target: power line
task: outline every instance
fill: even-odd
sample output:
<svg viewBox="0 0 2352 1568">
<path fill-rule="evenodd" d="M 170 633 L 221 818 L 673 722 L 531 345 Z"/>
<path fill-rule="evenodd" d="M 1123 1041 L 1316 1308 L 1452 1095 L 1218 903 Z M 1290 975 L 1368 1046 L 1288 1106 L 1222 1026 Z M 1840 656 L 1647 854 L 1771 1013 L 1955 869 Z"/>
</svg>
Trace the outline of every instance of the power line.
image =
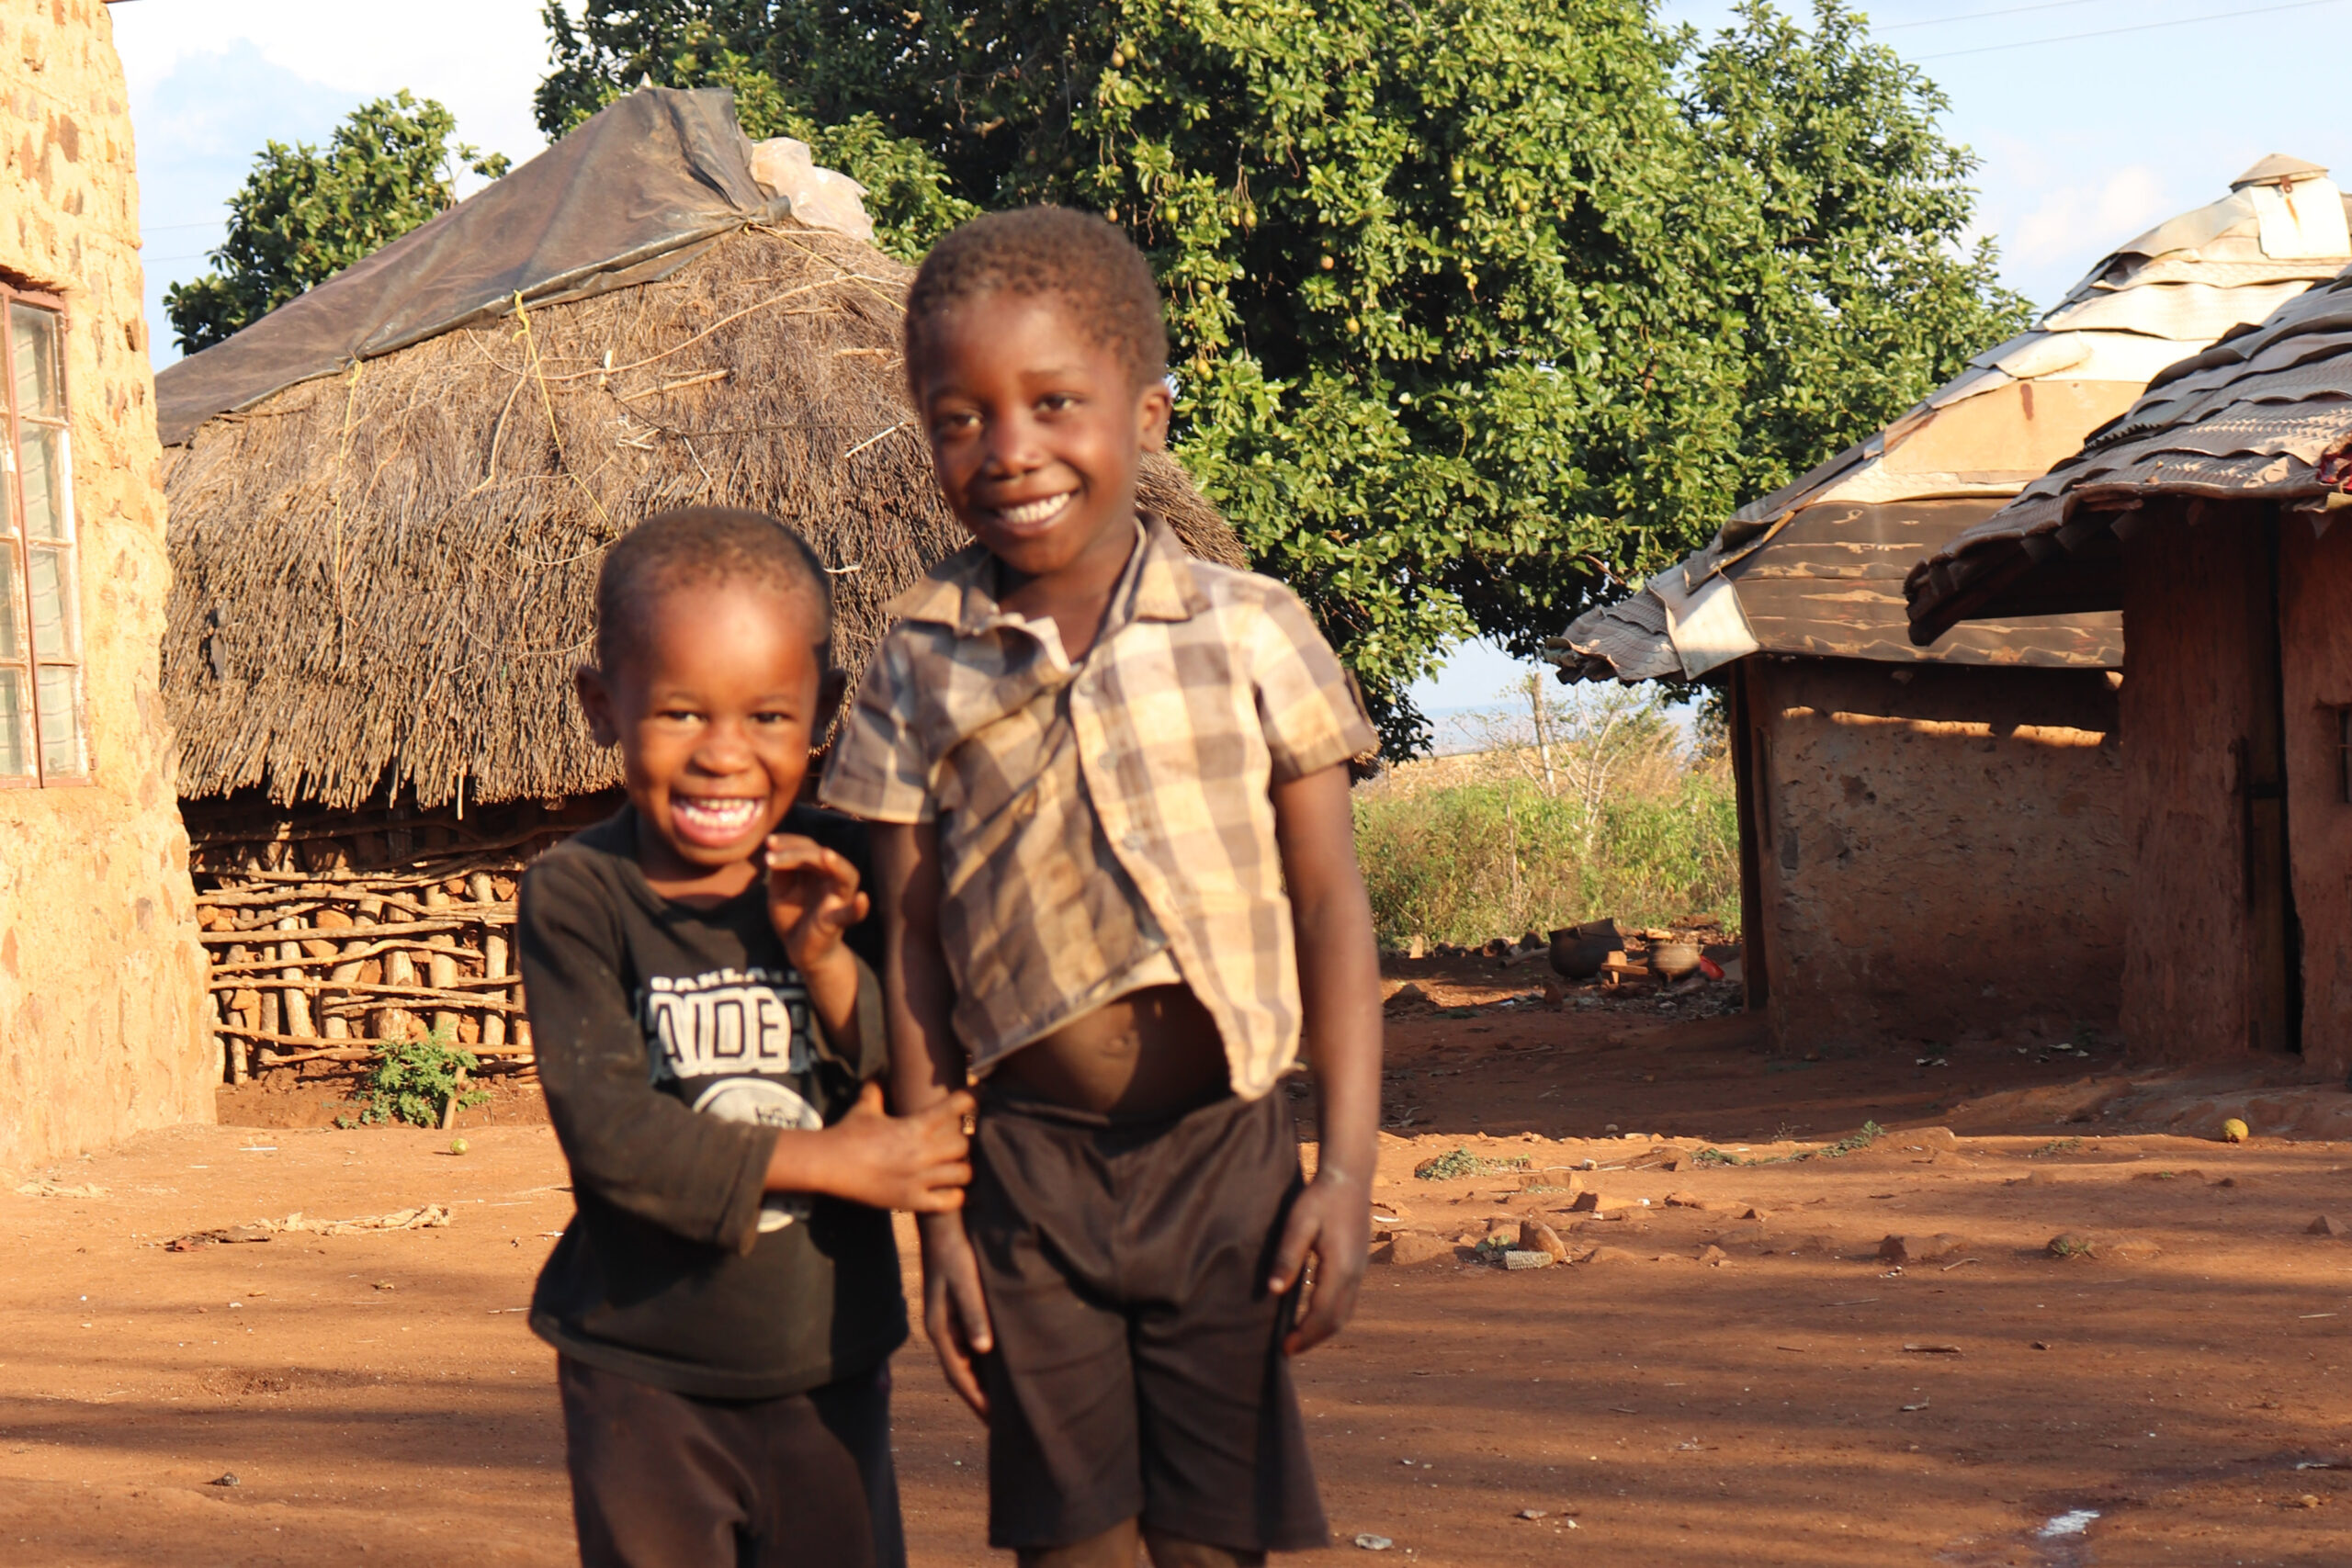
<svg viewBox="0 0 2352 1568">
<path fill-rule="evenodd" d="M 2344 3 L 2344 0 L 2291 0 L 2288 3 L 2089 31 L 2075 34 L 1988 45 L 1917 57 L 1917 62 L 2088 39 L 2219 20 L 2233 20 L 2244 17 Z"/>
<path fill-rule="evenodd" d="M 2040 0 L 2035 4 L 1878 26 L 1874 30 L 1879 33 L 2056 9 L 2098 3 L 2098 0 Z"/>
</svg>

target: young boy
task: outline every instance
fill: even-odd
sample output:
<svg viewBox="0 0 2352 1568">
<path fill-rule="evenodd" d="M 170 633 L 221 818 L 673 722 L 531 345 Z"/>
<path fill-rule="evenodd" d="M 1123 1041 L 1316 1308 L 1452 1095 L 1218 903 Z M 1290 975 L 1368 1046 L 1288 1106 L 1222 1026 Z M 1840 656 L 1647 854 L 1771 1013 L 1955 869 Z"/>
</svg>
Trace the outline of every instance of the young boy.
<svg viewBox="0 0 2352 1568">
<path fill-rule="evenodd" d="M 967 1208 L 922 1215 L 926 1324 L 951 1383 L 989 1424 L 990 1540 L 1027 1564 L 1132 1566 L 1139 1536 L 1159 1568 L 1235 1563 L 1328 1542 L 1285 1359 L 1334 1334 L 1352 1310 L 1367 1255 L 1381 1042 L 1376 947 L 1352 846 L 1346 762 L 1375 739 L 1341 670 L 1295 597 L 1270 580 L 1192 560 L 1162 523 L 1138 521 L 1134 500 L 1142 454 L 1161 446 L 1170 409 L 1159 297 L 1147 263 L 1107 222 L 1038 208 L 980 218 L 939 243 L 911 287 L 905 335 L 909 380 L 947 503 L 976 541 L 901 597 L 828 769 L 825 801 L 877 822 L 894 1100 L 910 1116 L 948 1100 L 971 1075 L 982 1086 Z M 1322 1096 L 1317 1177 L 1305 1186 L 1281 1079 L 1303 1035 Z M 1308 1255 L 1316 1263 L 1305 1314 L 1294 1317 Z"/>
<path fill-rule="evenodd" d="M 649 518 L 610 548 L 598 577 L 595 662 L 577 671 L 577 692 L 596 740 L 620 747 L 628 804 L 540 859 L 523 879 L 518 949 L 550 1115 L 572 1172 L 577 1213 L 539 1276 L 531 1326 L 556 1348 L 581 1557 L 587 1568 L 679 1568 L 786 1561 L 842 1568 L 899 1568 L 903 1550 L 888 1440 L 888 1359 L 907 1332 L 889 1208 L 953 1212 L 967 1179 L 964 1099 L 945 1098 L 906 1120 L 884 1115 L 876 1078 L 886 1058 L 878 992 L 854 931 L 867 911 L 856 825 L 794 804 L 818 735 L 838 702 L 827 580 L 804 543 L 771 517 L 699 507 Z"/>
</svg>

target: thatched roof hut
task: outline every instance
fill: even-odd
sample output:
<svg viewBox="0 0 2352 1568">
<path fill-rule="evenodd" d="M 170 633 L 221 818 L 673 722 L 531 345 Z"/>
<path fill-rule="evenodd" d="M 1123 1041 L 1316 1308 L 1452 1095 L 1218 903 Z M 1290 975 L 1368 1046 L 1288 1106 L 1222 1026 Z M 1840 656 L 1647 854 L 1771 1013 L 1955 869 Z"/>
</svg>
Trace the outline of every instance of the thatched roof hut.
<svg viewBox="0 0 2352 1568">
<path fill-rule="evenodd" d="M 589 635 L 594 579 L 603 549 L 634 522 L 666 505 L 708 502 L 768 510 L 802 532 L 835 573 L 842 656 L 854 671 L 884 626 L 883 605 L 965 538 L 940 500 L 905 392 L 899 344 L 906 267 L 860 241 L 765 211 L 747 213 L 665 276 L 564 302 L 506 308 L 382 355 L 359 359 L 198 423 L 165 453 L 174 578 L 163 687 L 181 739 L 184 798 L 259 790 L 277 806 L 454 805 L 584 795 L 617 782 L 615 760 L 593 747 L 569 688 Z M 1197 554 L 1239 565 L 1238 541 L 1170 461 L 1149 466 L 1146 497 Z M 725 94 L 653 90 L 616 104 L 610 116 L 648 96 L 724 101 Z M 164 372 L 187 377 L 236 340 Z M 528 195 L 491 186 L 472 202 Z"/>
<path fill-rule="evenodd" d="M 800 530 L 835 575 L 839 655 L 854 675 L 885 626 L 885 604 L 964 539 L 939 498 L 904 387 L 899 336 L 909 270 L 857 237 L 807 225 L 752 171 L 767 161 L 736 131 L 727 94 L 647 89 L 622 100 L 526 167 L 225 343 L 167 369 L 159 380 L 173 576 L 162 689 L 181 741 L 179 785 L 229 1016 L 223 1032 L 273 1045 L 305 1040 L 345 1011 L 379 1013 L 377 1033 L 407 1029 L 394 1000 L 454 1002 L 469 969 L 496 981 L 503 964 L 485 962 L 523 855 L 595 812 L 619 779 L 616 757 L 594 747 L 571 696 L 571 675 L 590 643 L 594 581 L 604 548 L 636 521 L 667 505 L 704 502 L 766 510 Z M 335 939 L 239 944 L 248 930 L 401 919 L 422 948 L 448 949 L 435 924 L 477 927 L 441 979 L 407 996 L 390 969 L 372 991 Z M 1170 462 L 1151 461 L 1142 497 L 1198 555 L 1240 565 L 1238 540 Z M 284 996 L 252 988 L 272 947 L 353 982 Z M 513 1007 L 468 1006 L 451 1016 L 488 1041 Z M 451 914 L 433 896 L 480 907 Z"/>
</svg>

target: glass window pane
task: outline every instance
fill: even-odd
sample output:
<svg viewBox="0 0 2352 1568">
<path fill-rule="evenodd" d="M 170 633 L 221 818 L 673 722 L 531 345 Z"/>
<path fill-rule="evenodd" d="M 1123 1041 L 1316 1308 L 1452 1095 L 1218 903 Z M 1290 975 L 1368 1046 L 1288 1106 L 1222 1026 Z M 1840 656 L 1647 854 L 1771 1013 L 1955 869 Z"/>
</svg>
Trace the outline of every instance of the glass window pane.
<svg viewBox="0 0 2352 1568">
<path fill-rule="evenodd" d="M 60 361 L 59 318 L 54 312 L 24 303 L 10 304 L 10 325 L 14 346 L 14 382 L 18 417 L 64 418 Z"/>
<path fill-rule="evenodd" d="M 0 543 L 0 660 L 23 660 L 21 602 L 16 550 Z"/>
<path fill-rule="evenodd" d="M 62 428 L 19 423 L 21 479 L 27 535 L 33 538 L 64 541 L 70 537 L 71 522 L 66 431 Z"/>
<path fill-rule="evenodd" d="M 19 778 L 33 776 L 32 752 L 29 741 L 28 715 L 23 670 L 0 669 L 0 777 Z"/>
<path fill-rule="evenodd" d="M 30 626 L 36 660 L 64 660 L 75 657 L 73 612 L 72 576 L 62 550 L 34 547 L 28 549 L 28 571 Z"/>
<path fill-rule="evenodd" d="M 86 772 L 76 699 L 78 670 L 69 665 L 37 668 L 36 673 L 42 772 L 47 776 L 78 776 Z"/>
</svg>

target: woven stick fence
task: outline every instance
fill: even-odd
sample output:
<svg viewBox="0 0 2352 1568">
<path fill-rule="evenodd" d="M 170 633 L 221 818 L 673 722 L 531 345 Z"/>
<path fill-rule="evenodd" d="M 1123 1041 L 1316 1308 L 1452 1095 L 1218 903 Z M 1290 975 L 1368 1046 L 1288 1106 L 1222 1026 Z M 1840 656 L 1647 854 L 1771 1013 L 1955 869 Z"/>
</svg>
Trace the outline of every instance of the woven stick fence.
<svg viewBox="0 0 2352 1568">
<path fill-rule="evenodd" d="M 187 805 L 198 919 L 209 965 L 208 1012 L 227 1082 L 244 1083 L 258 1072 L 291 1066 L 326 1075 L 356 1073 L 376 1056 L 377 1043 L 410 1039 L 437 1029 L 481 1059 L 481 1074 L 531 1075 L 532 1045 L 513 941 L 517 881 L 531 857 L 609 812 L 612 802 L 516 803 L 478 811 L 290 813 Z"/>
</svg>

